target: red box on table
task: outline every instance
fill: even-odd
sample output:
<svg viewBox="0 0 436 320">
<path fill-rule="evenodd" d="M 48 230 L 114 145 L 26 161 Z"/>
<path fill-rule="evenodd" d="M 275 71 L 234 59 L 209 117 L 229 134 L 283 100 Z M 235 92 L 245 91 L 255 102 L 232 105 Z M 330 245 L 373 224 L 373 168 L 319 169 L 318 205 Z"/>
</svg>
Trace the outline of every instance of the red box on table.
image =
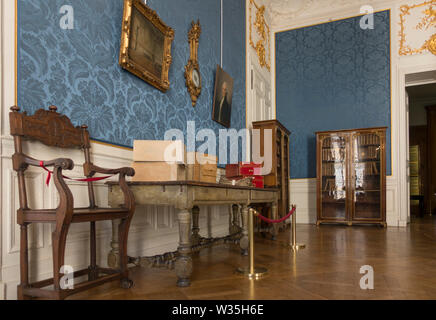
<svg viewBox="0 0 436 320">
<path fill-rule="evenodd" d="M 238 164 L 232 164 L 226 165 L 226 178 L 231 179 L 241 179 L 245 177 L 260 176 L 261 176 L 263 164 L 247 163 L 242 163 L 242 162 Z"/>
<path fill-rule="evenodd" d="M 263 166 L 262 164 L 248 163 L 244 163 L 240 162 L 239 164 L 234 164 L 226 165 L 226 178 L 232 180 L 237 180 L 248 177 L 252 177 L 252 183 L 254 187 L 259 188 L 264 188 L 264 178 L 262 175 L 262 170 Z"/>
<path fill-rule="evenodd" d="M 264 176 L 254 176 L 252 180 L 253 187 L 258 188 L 264 188 Z"/>
</svg>

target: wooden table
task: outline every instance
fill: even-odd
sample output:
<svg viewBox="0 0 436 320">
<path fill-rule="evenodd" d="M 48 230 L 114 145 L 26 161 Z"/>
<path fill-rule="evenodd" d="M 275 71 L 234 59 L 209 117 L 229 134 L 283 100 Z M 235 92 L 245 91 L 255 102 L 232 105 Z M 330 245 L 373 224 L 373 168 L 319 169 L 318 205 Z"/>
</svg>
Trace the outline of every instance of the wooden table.
<svg viewBox="0 0 436 320">
<path fill-rule="evenodd" d="M 249 245 L 248 234 L 248 221 L 249 205 L 263 203 L 271 205 L 273 218 L 278 219 L 278 202 L 280 190 L 275 188 L 261 189 L 247 187 L 184 181 L 175 181 L 173 182 L 140 182 L 128 183 L 134 195 L 137 206 L 144 205 L 162 205 L 173 206 L 178 210 L 179 232 L 179 239 L 178 256 L 175 265 L 175 272 L 178 278 L 177 284 L 180 288 L 190 286 L 190 279 L 193 269 L 191 254 L 191 247 L 199 242 L 199 205 L 233 205 L 230 233 L 239 221 L 238 214 L 242 213 L 242 237 L 240 241 L 240 246 L 243 254 L 247 254 Z M 115 183 L 109 182 L 109 205 L 114 208 L 124 205 L 124 196 L 119 186 Z M 117 267 L 118 229 L 117 224 L 113 222 L 113 236 L 111 244 L 113 250 L 109 253 L 108 262 L 111 267 Z M 273 228 L 273 236 L 277 235 L 277 229 Z M 191 228 L 191 215 L 192 217 L 192 231 Z"/>
</svg>

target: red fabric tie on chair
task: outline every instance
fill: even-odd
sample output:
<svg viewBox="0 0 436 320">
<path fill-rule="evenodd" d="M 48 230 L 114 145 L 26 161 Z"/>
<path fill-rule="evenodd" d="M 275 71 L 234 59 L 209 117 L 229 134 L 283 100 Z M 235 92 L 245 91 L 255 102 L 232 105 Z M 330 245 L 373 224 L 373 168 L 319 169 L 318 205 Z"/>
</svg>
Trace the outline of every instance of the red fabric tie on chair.
<svg viewBox="0 0 436 320">
<path fill-rule="evenodd" d="M 110 178 L 114 176 L 113 175 L 109 176 L 98 177 L 79 179 L 75 179 L 65 176 L 63 176 L 64 179 L 81 182 L 92 182 L 104 180 Z M 44 169 L 48 173 L 46 181 L 46 184 L 48 187 L 51 179 L 51 175 L 53 174 L 53 171 L 48 170 L 44 165 L 44 161 L 40 161 L 40 167 Z"/>
</svg>

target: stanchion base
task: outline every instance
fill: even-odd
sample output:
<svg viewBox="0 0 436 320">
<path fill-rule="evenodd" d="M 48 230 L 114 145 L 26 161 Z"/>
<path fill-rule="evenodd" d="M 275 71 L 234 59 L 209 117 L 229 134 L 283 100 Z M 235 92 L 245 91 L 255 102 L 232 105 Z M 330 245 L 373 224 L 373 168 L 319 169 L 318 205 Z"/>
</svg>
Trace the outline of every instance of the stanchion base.
<svg viewBox="0 0 436 320">
<path fill-rule="evenodd" d="M 296 244 L 295 246 L 290 244 L 288 244 L 284 246 L 292 250 L 293 251 L 298 251 L 306 248 L 306 245 L 304 244 Z"/>
<path fill-rule="evenodd" d="M 265 275 L 268 271 L 266 268 L 258 267 L 254 268 L 254 273 L 251 273 L 249 267 L 239 267 L 237 270 L 237 272 L 244 275 L 250 279 L 258 279 Z"/>
</svg>

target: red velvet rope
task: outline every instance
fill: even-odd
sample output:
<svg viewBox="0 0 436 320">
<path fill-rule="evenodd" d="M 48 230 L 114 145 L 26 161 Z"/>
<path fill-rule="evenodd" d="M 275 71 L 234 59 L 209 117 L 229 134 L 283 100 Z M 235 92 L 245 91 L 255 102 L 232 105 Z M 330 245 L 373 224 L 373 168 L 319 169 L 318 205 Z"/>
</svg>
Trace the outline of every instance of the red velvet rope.
<svg viewBox="0 0 436 320">
<path fill-rule="evenodd" d="M 79 179 L 75 179 L 65 176 L 63 176 L 64 179 L 81 182 L 91 182 L 104 180 L 113 177 L 111 176 L 96 177 L 90 178 Z M 48 173 L 46 181 L 46 184 L 48 187 L 51 179 L 51 175 L 53 174 L 53 171 L 48 170 L 44 165 L 44 161 L 40 161 L 40 167 L 44 169 Z"/>
<path fill-rule="evenodd" d="M 257 215 L 260 219 L 268 223 L 275 224 L 283 222 L 293 215 L 295 213 L 296 209 L 296 207 L 293 207 L 291 211 L 288 214 L 288 215 L 278 220 L 272 220 L 263 216 L 260 214 Z"/>
</svg>

